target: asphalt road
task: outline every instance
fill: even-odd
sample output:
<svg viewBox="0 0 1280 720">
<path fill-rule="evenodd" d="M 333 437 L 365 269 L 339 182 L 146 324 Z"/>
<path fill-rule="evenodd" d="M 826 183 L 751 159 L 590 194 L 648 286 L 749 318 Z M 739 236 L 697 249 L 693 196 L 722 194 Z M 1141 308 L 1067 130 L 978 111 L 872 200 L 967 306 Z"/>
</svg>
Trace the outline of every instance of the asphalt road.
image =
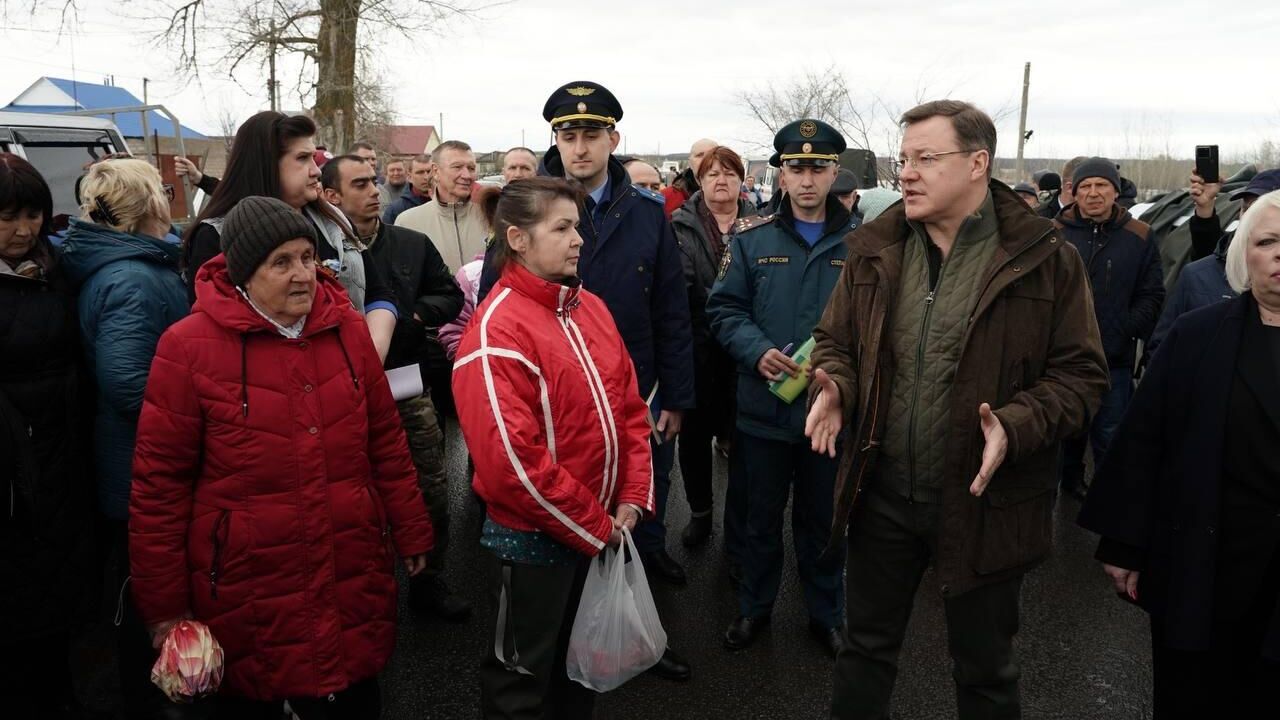
<svg viewBox="0 0 1280 720">
<path fill-rule="evenodd" d="M 602 698 L 597 705 L 596 720 L 620 718 L 726 720 L 793 718 L 809 720 L 828 717 L 831 661 L 809 635 L 793 559 L 789 555 L 772 625 L 748 650 L 733 654 L 721 648 L 721 634 L 735 614 L 736 603 L 729 584 L 719 529 L 708 545 L 690 553 L 679 544 L 679 533 L 689 517 L 677 466 L 668 508 L 671 531 L 667 547 L 691 576 L 687 588 L 653 585 L 670 644 L 693 665 L 693 680 L 680 684 L 644 675 Z M 1051 559 L 1027 577 L 1023 590 L 1022 630 L 1018 636 L 1024 717 L 1030 720 L 1144 719 L 1150 717 L 1150 640 L 1145 614 L 1116 599 L 1098 564 L 1091 559 L 1095 540 L 1073 524 L 1079 503 L 1065 498 L 1056 510 L 1056 550 Z M 454 420 L 447 430 L 453 520 L 446 576 L 451 585 L 476 606 L 472 621 L 459 626 L 409 615 L 402 585 L 398 648 L 382 679 L 386 720 L 452 720 L 478 717 L 478 663 L 483 653 L 492 651 L 485 584 L 486 552 L 478 546 L 480 515 L 468 492 L 467 458 Z M 917 720 L 954 717 L 955 705 L 940 597 L 931 570 L 921 585 L 903 653 L 894 702 L 894 718 Z M 76 644 L 76 684 L 83 701 L 106 717 L 118 706 L 109 624 L 103 623 Z M 716 496 L 722 499 L 726 480 L 726 463 L 717 457 Z M 108 610 L 114 608 L 114 596 L 103 599 Z"/>
<path fill-rule="evenodd" d="M 736 604 L 729 584 L 719 529 L 707 547 L 687 552 L 678 541 L 689 515 L 677 466 L 668 508 L 670 552 L 685 565 L 691 580 L 686 588 L 653 585 L 670 644 L 693 665 L 693 680 L 679 684 L 644 675 L 598 701 L 596 718 L 728 719 L 828 717 L 831 661 L 809 636 L 793 558 L 789 557 L 772 625 L 750 649 L 732 654 L 721 647 L 720 635 L 735 615 Z M 1150 637 L 1145 615 L 1117 599 L 1093 557 L 1094 538 L 1074 525 L 1078 502 L 1062 499 L 1056 513 L 1056 549 L 1051 559 L 1027 577 L 1023 591 L 1022 629 L 1018 637 L 1025 719 L 1150 718 Z M 485 551 L 478 546 L 479 514 L 467 492 L 466 457 L 455 422 L 448 429 L 448 460 L 454 518 L 446 576 L 453 588 L 475 604 L 474 618 L 464 626 L 414 618 L 403 605 L 397 653 L 382 678 L 388 720 L 476 718 L 478 711 L 477 662 L 492 645 L 484 583 Z M 894 718 L 915 719 L 955 717 L 955 704 L 940 596 L 931 570 L 922 584 L 904 648 L 894 702 Z M 716 498 L 723 498 L 727 463 L 717 458 Z"/>
</svg>

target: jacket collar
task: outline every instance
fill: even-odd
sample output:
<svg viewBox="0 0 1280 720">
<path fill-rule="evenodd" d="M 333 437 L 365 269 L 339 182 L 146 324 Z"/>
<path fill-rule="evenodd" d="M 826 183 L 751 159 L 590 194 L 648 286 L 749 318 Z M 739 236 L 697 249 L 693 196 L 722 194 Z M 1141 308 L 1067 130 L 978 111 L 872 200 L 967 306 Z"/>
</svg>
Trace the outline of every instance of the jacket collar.
<svg viewBox="0 0 1280 720">
<path fill-rule="evenodd" d="M 200 267 L 195 282 L 196 301 L 191 313 L 204 312 L 219 325 L 238 333 L 265 332 L 275 334 L 279 331 L 240 295 L 227 274 L 225 256 L 220 253 Z M 350 306 L 350 302 L 338 281 L 322 271 L 317 271 L 317 282 L 315 298 L 301 337 L 306 338 L 335 326 L 340 322 L 342 305 Z"/>
<path fill-rule="evenodd" d="M 826 212 L 823 231 L 824 236 L 837 232 L 848 229 L 852 218 L 851 214 L 834 195 L 828 194 L 825 203 Z M 794 233 L 795 229 L 795 218 L 790 196 L 789 195 L 783 198 L 777 214 L 779 222 Z"/>
<path fill-rule="evenodd" d="M 673 212 L 671 220 L 672 224 L 683 224 L 697 229 L 701 227 L 698 219 L 699 205 L 702 201 L 703 195 L 701 189 L 695 193 L 678 208 Z M 737 216 L 739 218 L 754 216 L 759 213 L 749 201 L 739 198 Z"/>
<path fill-rule="evenodd" d="M 606 205 L 613 199 L 621 196 L 619 189 L 631 185 L 630 178 L 621 162 L 612 154 L 608 158 L 607 169 L 611 198 L 605 198 Z M 543 159 L 538 168 L 538 175 L 563 178 L 567 177 L 564 171 L 563 162 L 557 146 L 553 144 L 544 155 Z"/>
<path fill-rule="evenodd" d="M 563 283 L 556 283 L 538 277 L 517 262 L 511 260 L 503 270 L 502 279 L 503 284 L 558 314 L 564 314 L 576 308 L 580 301 L 581 283 L 577 278 L 572 278 Z"/>
<path fill-rule="evenodd" d="M 458 220 L 467 216 L 471 211 L 472 204 L 469 199 L 463 201 L 452 203 L 448 203 L 444 202 L 437 197 L 433 197 L 424 205 L 443 218 L 447 218 Z"/>
<path fill-rule="evenodd" d="M 1220 262 L 1225 262 L 1227 252 L 1234 235 L 1234 229 L 1229 230 L 1224 230 L 1216 246 L 1213 254 Z"/>
<path fill-rule="evenodd" d="M 1099 225 L 1108 230 L 1113 228 L 1122 227 L 1132 219 L 1128 210 L 1117 204 L 1113 205 L 1109 220 L 1099 223 L 1081 215 L 1077 203 L 1073 203 L 1062 209 L 1058 216 L 1058 220 L 1064 225 L 1074 227 L 1091 227 L 1095 225 Z"/>
</svg>

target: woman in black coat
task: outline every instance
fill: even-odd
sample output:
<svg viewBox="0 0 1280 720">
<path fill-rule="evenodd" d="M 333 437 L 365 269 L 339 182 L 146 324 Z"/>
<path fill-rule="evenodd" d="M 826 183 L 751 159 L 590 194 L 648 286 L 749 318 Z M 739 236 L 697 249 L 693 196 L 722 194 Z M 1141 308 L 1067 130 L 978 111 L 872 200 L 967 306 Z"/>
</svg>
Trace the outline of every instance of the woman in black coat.
<svg viewBox="0 0 1280 720">
<path fill-rule="evenodd" d="M 1155 355 L 1088 494 L 1079 524 L 1102 535 L 1097 555 L 1120 595 L 1149 611 L 1152 625 L 1155 718 L 1272 717 L 1280 706 L 1280 192 L 1263 195 L 1243 217 L 1227 260 L 1228 280 L 1242 296 L 1181 316 Z"/>
<path fill-rule="evenodd" d="M 741 182 L 745 171 L 743 161 L 732 149 L 718 145 L 707 153 L 699 167 L 698 180 L 701 188 L 673 213 L 671 223 L 681 254 L 690 308 L 695 366 L 696 408 L 686 412 L 679 440 L 679 462 L 692 515 L 690 524 L 682 533 L 682 541 L 688 548 L 700 545 L 711 535 L 713 502 L 712 481 L 712 439 L 716 438 L 725 450 L 733 428 L 736 369 L 734 362 L 715 339 L 705 312 L 708 293 L 715 280 L 728 238 L 741 218 L 757 215 L 754 205 L 741 198 Z M 726 548 L 733 557 L 738 517 L 730 501 L 734 499 L 729 492 L 725 520 Z"/>
<path fill-rule="evenodd" d="M 82 418 L 90 416 L 80 405 L 81 395 L 74 299 L 66 290 L 48 239 L 52 214 L 51 191 L 31 164 L 13 154 L 0 154 L 0 482 L 6 507 L 0 517 L 0 665 L 0 704 L 6 717 L 70 717 L 76 712 L 69 663 L 69 635 L 84 618 L 84 600 L 90 596 L 90 510 L 94 491 L 81 460 L 90 453 Z"/>
</svg>

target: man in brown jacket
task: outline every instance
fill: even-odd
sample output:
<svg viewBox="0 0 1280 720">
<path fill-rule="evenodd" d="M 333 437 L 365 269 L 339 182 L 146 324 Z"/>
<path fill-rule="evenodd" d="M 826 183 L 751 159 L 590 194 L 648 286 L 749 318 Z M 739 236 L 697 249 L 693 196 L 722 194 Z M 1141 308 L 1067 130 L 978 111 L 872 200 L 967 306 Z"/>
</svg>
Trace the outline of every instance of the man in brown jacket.
<svg viewBox="0 0 1280 720">
<path fill-rule="evenodd" d="M 1002 183 L 989 179 L 997 132 L 989 116 L 968 103 L 937 100 L 906 112 L 899 164 L 904 200 L 850 235 L 846 267 L 815 332 L 814 373 L 806 431 L 815 450 L 835 455 L 842 427 L 850 425 L 836 486 L 832 544 L 848 533 L 846 630 L 834 677 L 832 718 L 887 718 L 899 654 L 915 594 L 927 565 L 934 563 L 944 601 L 960 718 L 1017 718 L 1020 713 L 1013 639 L 1018 627 L 1021 577 L 1049 553 L 1060 441 L 1085 429 L 1109 381 L 1085 270 L 1079 254 Z"/>
</svg>

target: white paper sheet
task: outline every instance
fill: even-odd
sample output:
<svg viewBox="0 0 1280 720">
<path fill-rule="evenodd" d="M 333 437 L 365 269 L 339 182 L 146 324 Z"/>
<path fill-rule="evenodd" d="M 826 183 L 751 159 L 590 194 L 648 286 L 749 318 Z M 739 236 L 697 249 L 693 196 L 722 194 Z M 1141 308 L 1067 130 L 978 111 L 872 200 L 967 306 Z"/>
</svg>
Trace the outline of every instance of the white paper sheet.
<svg viewBox="0 0 1280 720">
<path fill-rule="evenodd" d="M 423 393 L 424 389 L 418 363 L 413 365 L 396 368 L 385 371 L 394 398 L 397 402 L 419 396 Z"/>
</svg>

